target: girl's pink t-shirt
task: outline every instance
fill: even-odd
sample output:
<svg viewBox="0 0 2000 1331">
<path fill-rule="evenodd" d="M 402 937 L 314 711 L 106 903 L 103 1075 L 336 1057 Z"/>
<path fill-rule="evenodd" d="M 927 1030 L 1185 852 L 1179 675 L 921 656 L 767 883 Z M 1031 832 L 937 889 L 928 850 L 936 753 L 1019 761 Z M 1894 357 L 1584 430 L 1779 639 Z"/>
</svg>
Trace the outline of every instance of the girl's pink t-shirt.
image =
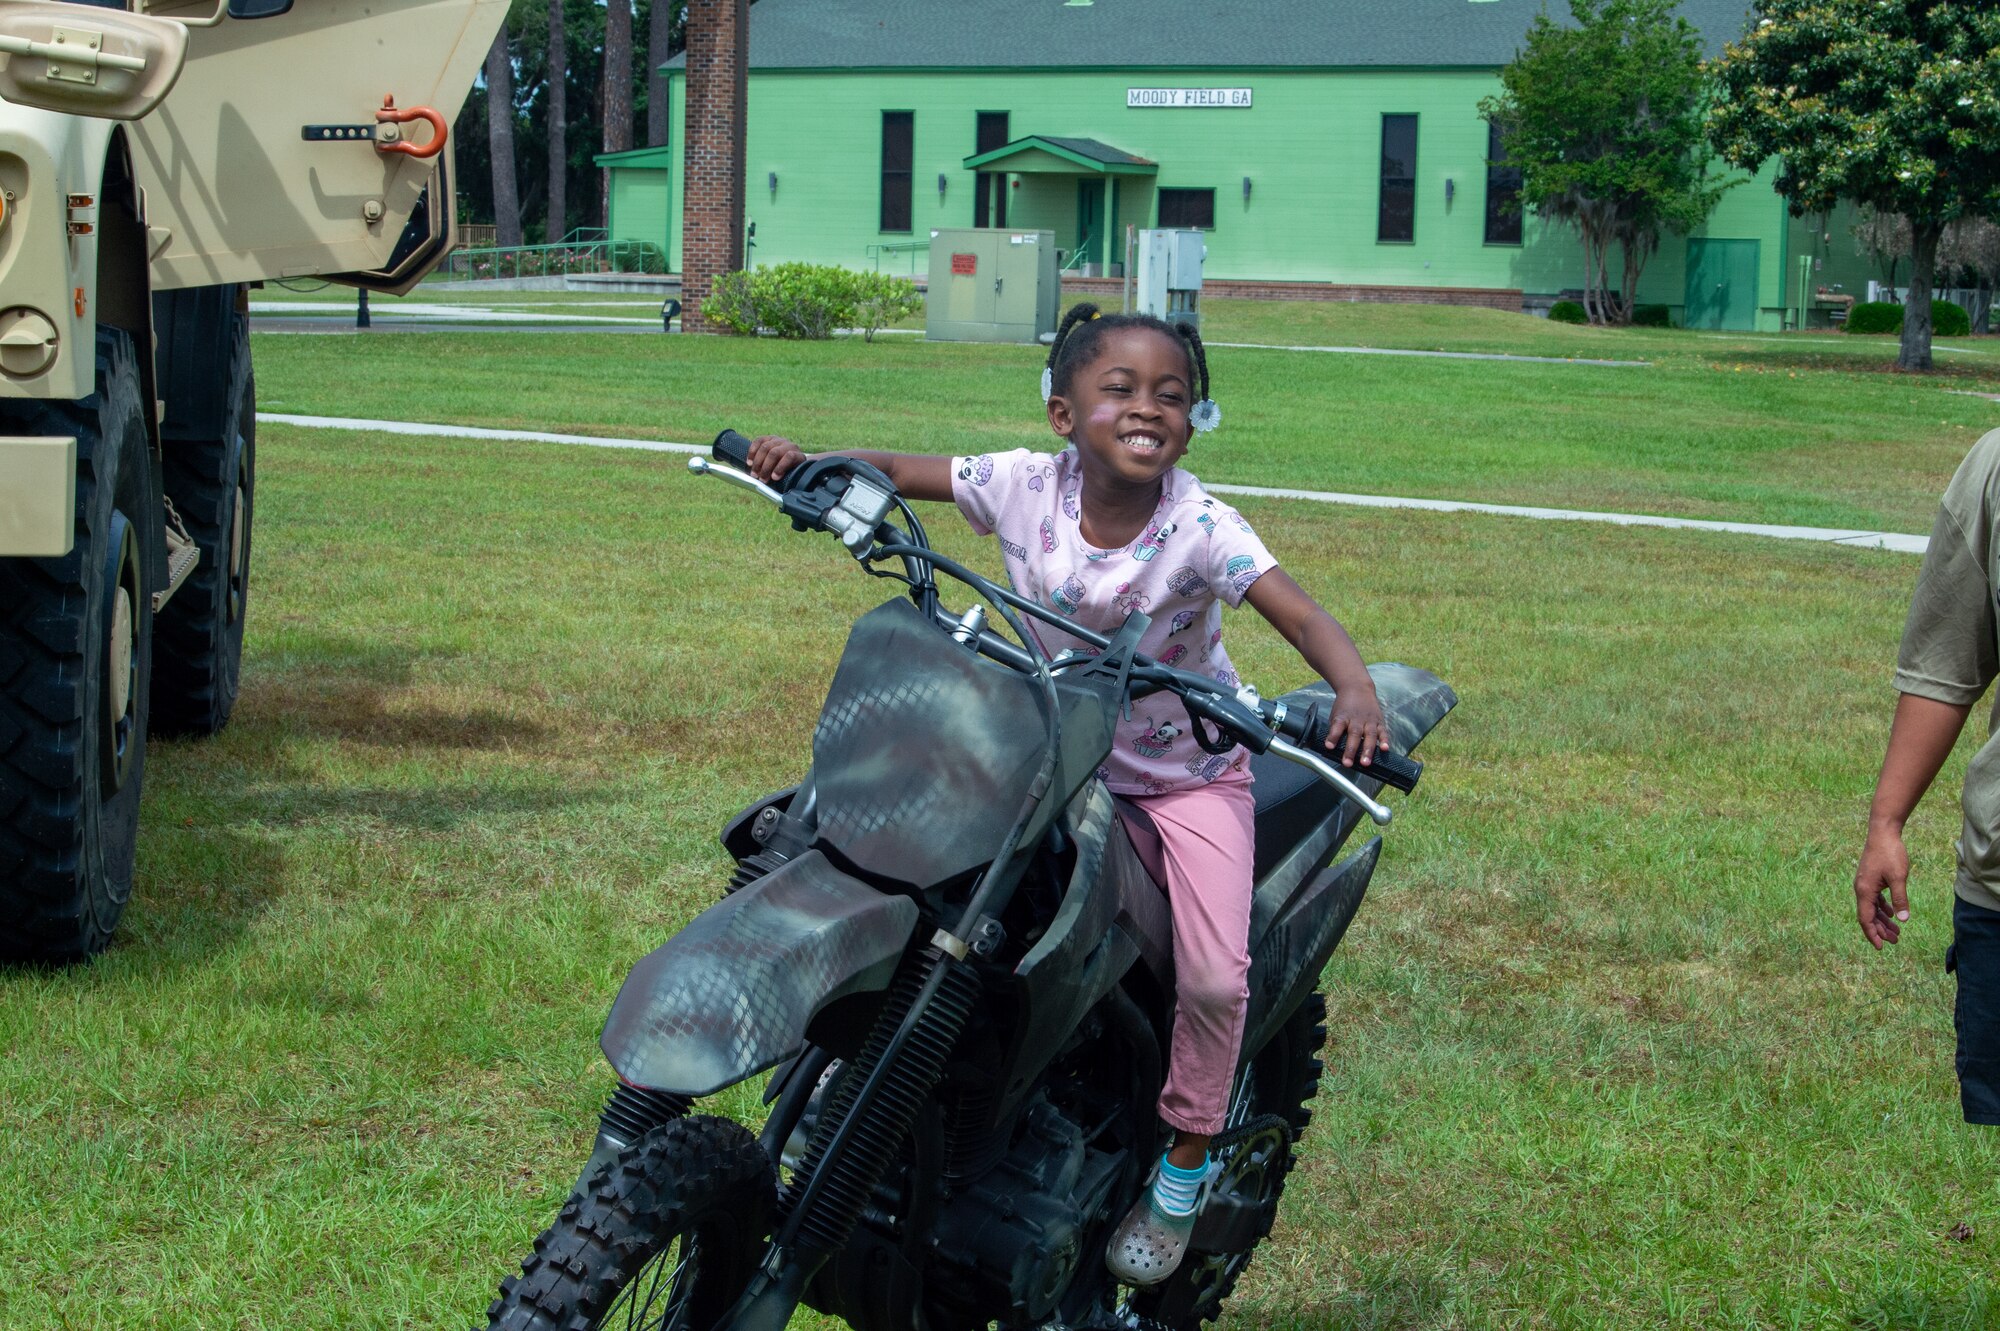
<svg viewBox="0 0 2000 1331">
<path fill-rule="evenodd" d="M 1240 683 L 1221 644 L 1221 602 L 1237 607 L 1253 582 L 1277 563 L 1240 513 L 1214 499 L 1191 474 L 1177 467 L 1166 474 L 1156 515 L 1132 544 L 1105 551 L 1085 543 L 1080 530 L 1081 461 L 1073 447 L 1053 456 L 1025 448 L 1013 452 L 953 458 L 953 498 L 977 533 L 997 535 L 1013 589 L 1099 633 L 1113 633 L 1134 608 L 1153 618 L 1138 650 L 1170 666 L 1211 676 L 1233 688 Z M 1240 748 L 1221 756 L 1204 753 L 1188 733 L 1188 717 L 1177 697 L 1162 693 L 1134 702 L 1131 718 L 1119 721 L 1114 747 L 1099 775 L 1116 794 L 1147 795 L 1196 787 L 1245 772 L 1248 755 Z M 1067 649 L 1091 650 L 1080 640 L 1033 619 L 1028 627 L 1051 656 Z"/>
</svg>

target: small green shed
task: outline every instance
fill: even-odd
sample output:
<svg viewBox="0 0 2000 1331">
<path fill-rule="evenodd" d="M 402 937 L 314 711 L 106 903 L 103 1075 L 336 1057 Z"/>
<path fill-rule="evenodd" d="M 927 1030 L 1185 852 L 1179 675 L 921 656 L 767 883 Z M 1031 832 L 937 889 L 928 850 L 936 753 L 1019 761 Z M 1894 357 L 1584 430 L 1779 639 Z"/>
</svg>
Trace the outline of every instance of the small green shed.
<svg viewBox="0 0 2000 1331">
<path fill-rule="evenodd" d="M 606 232 L 616 242 L 643 242 L 658 248 L 662 267 L 670 250 L 670 178 L 675 151 L 666 145 L 596 155 L 594 164 L 610 172 L 609 209 Z"/>
</svg>

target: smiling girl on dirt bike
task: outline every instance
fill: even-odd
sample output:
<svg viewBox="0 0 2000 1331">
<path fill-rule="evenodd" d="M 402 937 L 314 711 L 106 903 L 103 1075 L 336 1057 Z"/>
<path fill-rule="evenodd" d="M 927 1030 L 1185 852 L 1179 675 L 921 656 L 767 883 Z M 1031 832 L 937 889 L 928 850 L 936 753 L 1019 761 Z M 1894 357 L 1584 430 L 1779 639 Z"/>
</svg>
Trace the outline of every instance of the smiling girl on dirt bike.
<svg viewBox="0 0 2000 1331">
<path fill-rule="evenodd" d="M 1347 766 L 1366 765 L 1391 742 L 1372 681 L 1347 631 L 1282 570 L 1240 514 L 1215 500 L 1180 463 L 1194 434 L 1214 430 L 1221 415 L 1209 392 L 1205 351 L 1193 328 L 1139 315 L 1100 316 L 1095 306 L 1080 303 L 1063 318 L 1042 376 L 1047 422 L 1069 446 L 1054 456 L 1027 449 L 970 458 L 848 451 L 882 470 L 905 498 L 955 502 L 976 532 L 998 537 L 1015 590 L 1098 632 L 1115 631 L 1133 609 L 1153 618 L 1138 649 L 1165 664 L 1239 683 L 1221 644 L 1221 604 L 1250 603 L 1337 692 L 1325 746 Z M 1253 841 L 1251 781 L 1244 750 L 1213 756 L 1144 704 L 1134 707 L 1099 775 L 1112 792 L 1138 803 L 1158 828 L 1171 901 L 1176 988 L 1169 1071 L 1157 1110 L 1176 1135 L 1145 1194 L 1112 1233 L 1106 1260 L 1120 1282 L 1145 1287 L 1167 1279 L 1181 1263 L 1211 1170 L 1207 1145 L 1223 1126 L 1247 1008 Z M 748 460 L 757 478 L 774 483 L 808 456 L 782 436 L 756 439 Z M 1045 652 L 1089 648 L 1044 624 L 1033 630 Z"/>
</svg>

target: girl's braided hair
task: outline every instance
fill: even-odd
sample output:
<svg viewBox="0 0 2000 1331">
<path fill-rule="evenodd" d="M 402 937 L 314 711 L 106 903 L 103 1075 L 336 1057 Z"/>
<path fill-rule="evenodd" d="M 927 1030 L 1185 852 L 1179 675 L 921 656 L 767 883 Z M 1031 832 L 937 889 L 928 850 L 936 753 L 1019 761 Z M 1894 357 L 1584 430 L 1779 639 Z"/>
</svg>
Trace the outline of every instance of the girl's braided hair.
<svg viewBox="0 0 2000 1331">
<path fill-rule="evenodd" d="M 1186 352 L 1193 379 L 1191 399 L 1196 403 L 1209 399 L 1209 376 L 1203 344 L 1194 326 L 1176 321 L 1171 323 L 1151 315 L 1129 314 L 1102 315 L 1096 305 L 1085 301 L 1072 307 L 1064 316 L 1052 342 L 1047 363 L 1052 393 L 1068 394 L 1077 366 L 1088 365 L 1100 342 L 1109 333 L 1120 329 L 1141 328 L 1159 332 L 1180 342 Z"/>
</svg>

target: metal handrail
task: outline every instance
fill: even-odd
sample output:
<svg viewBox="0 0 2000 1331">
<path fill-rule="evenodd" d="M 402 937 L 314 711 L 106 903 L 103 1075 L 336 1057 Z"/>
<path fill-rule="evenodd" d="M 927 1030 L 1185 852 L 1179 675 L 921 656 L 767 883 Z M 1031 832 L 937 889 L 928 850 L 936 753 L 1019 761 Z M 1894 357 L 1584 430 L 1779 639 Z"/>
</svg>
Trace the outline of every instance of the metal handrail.
<svg viewBox="0 0 2000 1331">
<path fill-rule="evenodd" d="M 651 242 L 603 238 L 600 229 L 599 238 L 509 247 L 479 247 L 454 250 L 433 276 L 434 280 L 453 281 L 611 273 L 665 274 L 668 270 L 664 249 Z"/>
<path fill-rule="evenodd" d="M 910 257 L 910 272 L 913 277 L 918 272 L 916 254 L 927 253 L 930 247 L 930 241 L 875 243 L 866 246 L 864 252 L 874 263 L 875 270 L 879 272 L 881 268 L 881 259 L 884 254 L 908 253 Z"/>
<path fill-rule="evenodd" d="M 1085 235 L 1060 266 L 1061 272 L 1073 272 L 1079 269 L 1088 259 L 1093 250 L 1093 244 L 1097 239 L 1094 232 Z"/>
</svg>

